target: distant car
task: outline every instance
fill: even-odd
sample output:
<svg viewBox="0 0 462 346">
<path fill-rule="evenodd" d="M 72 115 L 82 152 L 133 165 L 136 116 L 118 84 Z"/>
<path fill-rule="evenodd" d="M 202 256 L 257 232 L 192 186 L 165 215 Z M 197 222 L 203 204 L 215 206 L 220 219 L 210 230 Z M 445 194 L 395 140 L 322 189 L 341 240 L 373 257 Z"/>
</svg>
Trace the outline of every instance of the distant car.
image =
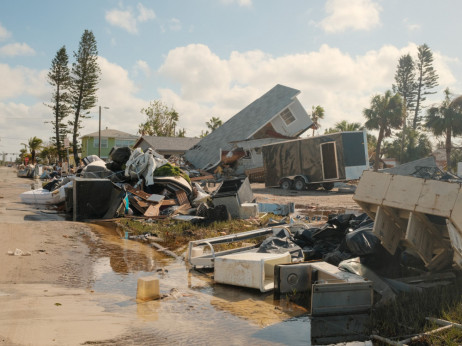
<svg viewBox="0 0 462 346">
<path fill-rule="evenodd" d="M 13 166 L 10 162 L 7 166 L 8 167 L 12 167 Z"/>
</svg>

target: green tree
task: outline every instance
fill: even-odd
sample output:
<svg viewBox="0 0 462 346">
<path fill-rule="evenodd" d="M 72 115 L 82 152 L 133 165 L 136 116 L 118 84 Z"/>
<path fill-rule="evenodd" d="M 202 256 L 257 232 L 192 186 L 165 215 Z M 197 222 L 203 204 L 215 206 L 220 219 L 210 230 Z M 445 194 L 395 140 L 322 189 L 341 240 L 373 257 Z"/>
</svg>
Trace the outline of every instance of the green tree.
<svg viewBox="0 0 462 346">
<path fill-rule="evenodd" d="M 360 124 L 362 123 L 354 122 L 348 122 L 344 120 L 335 124 L 334 128 L 329 128 L 325 130 L 325 134 L 340 132 L 355 131 L 362 130 L 363 128 L 364 127 Z"/>
<path fill-rule="evenodd" d="M 313 135 L 314 137 L 315 130 L 320 128 L 321 126 L 319 122 L 319 120 L 324 118 L 325 112 L 324 108 L 319 105 L 317 106 L 312 106 L 311 120 L 313 121 L 312 130 L 313 128 Z"/>
<path fill-rule="evenodd" d="M 141 113 L 146 115 L 147 118 L 145 122 L 139 125 L 138 133 L 142 135 L 156 136 L 175 137 L 175 128 L 177 123 L 179 119 L 179 115 L 171 106 L 170 108 L 166 105 L 160 100 L 151 101 L 149 107 L 141 109 Z"/>
<path fill-rule="evenodd" d="M 177 137 L 185 137 L 186 135 L 186 129 L 182 128 L 184 129 L 180 129 L 177 133 Z"/>
<path fill-rule="evenodd" d="M 438 76 L 435 71 L 433 67 L 433 54 L 430 49 L 426 44 L 424 44 L 418 47 L 418 57 L 416 65 L 417 74 L 416 89 L 416 101 L 412 126 L 414 130 L 418 127 L 420 123 L 422 118 L 419 114 L 422 108 L 422 104 L 426 99 L 427 95 L 435 94 L 437 91 L 430 91 L 438 85 Z"/>
<path fill-rule="evenodd" d="M 36 160 L 36 154 L 39 149 L 40 149 L 43 142 L 41 139 L 34 136 L 35 137 L 30 138 L 28 142 L 28 146 L 31 154 L 31 163 L 34 164 Z"/>
<path fill-rule="evenodd" d="M 52 139 L 57 149 L 59 162 L 62 162 L 64 155 L 63 140 L 69 132 L 67 125 L 63 120 L 72 113 L 71 104 L 71 96 L 70 92 L 72 84 L 71 83 L 70 70 L 68 66 L 68 57 L 65 46 L 62 46 L 58 51 L 55 57 L 52 61 L 52 66 L 47 76 L 49 84 L 54 88 L 51 100 L 53 104 L 47 104 L 53 111 L 53 119 L 51 123 L 53 127 L 54 135 Z"/>
<path fill-rule="evenodd" d="M 439 106 L 434 106 L 428 109 L 426 119 L 425 126 L 436 136 L 443 136 L 445 139 L 445 148 L 448 171 L 452 166 L 451 156 L 452 144 L 452 137 L 457 136 L 462 134 L 462 96 L 451 101 L 451 93 L 448 87 L 444 91 L 445 97 Z"/>
<path fill-rule="evenodd" d="M 218 128 L 218 127 L 222 125 L 222 120 L 218 117 L 212 117 L 206 124 L 207 128 L 212 132 Z"/>
<path fill-rule="evenodd" d="M 57 148 L 55 145 L 51 143 L 47 145 L 42 147 L 39 156 L 42 160 L 48 163 L 51 163 L 56 162 L 56 159 L 59 159 Z"/>
<path fill-rule="evenodd" d="M 400 57 L 395 75 L 395 83 L 392 87 L 394 93 L 398 93 L 402 96 L 405 107 L 406 112 L 404 113 L 403 126 L 403 131 L 406 127 L 407 123 L 407 112 L 411 112 L 415 109 L 416 89 L 417 88 L 416 81 L 416 76 L 415 65 L 413 60 L 409 53 Z"/>
<path fill-rule="evenodd" d="M 384 147 L 382 151 L 388 158 L 396 158 L 400 164 L 420 159 L 428 156 L 432 151 L 431 141 L 426 134 L 408 127 L 400 132 L 396 133 L 396 139 L 391 142 L 388 142 Z M 402 138 L 405 138 L 404 147 L 402 144 Z M 405 135 L 401 134 L 406 131 Z"/>
<path fill-rule="evenodd" d="M 72 72 L 71 76 L 72 82 L 72 106 L 74 113 L 74 119 L 68 123 L 73 127 L 73 136 L 72 143 L 74 159 L 77 165 L 79 163 L 78 150 L 78 138 L 80 129 L 82 128 L 81 123 L 82 119 L 85 118 L 91 108 L 95 107 L 97 100 L 96 93 L 98 89 L 97 86 L 100 79 L 101 71 L 97 61 L 98 57 L 98 53 L 96 39 L 91 31 L 85 30 L 81 38 L 78 51 L 74 53 L 75 61 L 72 66 Z"/>
<path fill-rule="evenodd" d="M 203 131 L 202 129 L 200 136 L 200 138 L 202 138 L 206 137 L 209 133 L 209 131 Z"/>
<path fill-rule="evenodd" d="M 401 97 L 397 92 L 394 96 L 390 90 L 387 90 L 384 95 L 376 95 L 372 97 L 370 107 L 363 110 L 363 115 L 367 120 L 365 124 L 366 128 L 372 130 L 379 130 L 377 141 L 374 164 L 374 171 L 378 170 L 380 157 L 381 145 L 384 138 L 390 137 L 392 133 L 392 129 L 398 129 L 402 123 L 402 112 L 403 102 Z"/>
</svg>

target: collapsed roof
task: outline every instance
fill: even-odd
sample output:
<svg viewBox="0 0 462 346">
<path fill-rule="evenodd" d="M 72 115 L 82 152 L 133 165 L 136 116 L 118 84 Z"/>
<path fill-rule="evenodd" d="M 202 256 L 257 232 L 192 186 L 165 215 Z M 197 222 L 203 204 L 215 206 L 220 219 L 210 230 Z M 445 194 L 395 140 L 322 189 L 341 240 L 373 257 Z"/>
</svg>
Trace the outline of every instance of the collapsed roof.
<svg viewBox="0 0 462 346">
<path fill-rule="evenodd" d="M 221 159 L 221 151 L 232 150 L 233 146 L 231 142 L 250 139 L 271 138 L 296 138 L 312 126 L 312 122 L 308 114 L 300 103 L 296 97 L 301 91 L 278 84 L 262 96 L 250 104 L 227 121 L 221 126 L 205 137 L 196 145 L 185 153 L 185 158 L 197 168 L 207 168 L 212 167 L 219 163 Z"/>
</svg>

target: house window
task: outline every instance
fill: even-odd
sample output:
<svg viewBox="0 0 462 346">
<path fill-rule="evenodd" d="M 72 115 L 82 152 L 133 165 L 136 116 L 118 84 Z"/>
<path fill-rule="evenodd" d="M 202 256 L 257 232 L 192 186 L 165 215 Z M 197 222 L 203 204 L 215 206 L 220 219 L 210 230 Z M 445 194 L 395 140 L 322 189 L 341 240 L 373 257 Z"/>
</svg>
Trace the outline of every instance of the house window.
<svg viewBox="0 0 462 346">
<path fill-rule="evenodd" d="M 135 141 L 133 140 L 128 140 L 116 139 L 115 142 L 115 146 L 118 147 L 132 147 L 134 145 Z"/>
<path fill-rule="evenodd" d="M 108 148 L 108 139 L 106 138 L 102 138 L 101 141 L 101 148 Z M 99 140 L 98 138 L 94 138 L 93 143 L 94 144 L 94 148 L 98 148 L 99 146 Z"/>
<path fill-rule="evenodd" d="M 291 123 L 295 121 L 295 118 L 292 113 L 289 109 L 290 108 L 287 108 L 283 111 L 282 111 L 280 115 L 281 117 L 284 121 L 286 125 L 290 125 Z"/>
</svg>

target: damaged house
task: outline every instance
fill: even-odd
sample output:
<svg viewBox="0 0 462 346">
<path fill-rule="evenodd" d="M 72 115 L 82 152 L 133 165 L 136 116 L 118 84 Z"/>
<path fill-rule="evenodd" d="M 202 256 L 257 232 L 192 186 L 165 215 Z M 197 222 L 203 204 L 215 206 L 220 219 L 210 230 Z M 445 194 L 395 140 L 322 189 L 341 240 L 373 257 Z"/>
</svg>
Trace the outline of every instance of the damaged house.
<svg viewBox="0 0 462 346">
<path fill-rule="evenodd" d="M 278 84 L 266 93 L 239 112 L 214 131 L 202 139 L 193 147 L 185 153 L 185 159 L 199 169 L 208 169 L 213 168 L 222 162 L 233 166 L 236 174 L 241 174 L 250 169 L 263 168 L 263 161 L 260 146 L 289 139 L 297 138 L 312 126 L 312 122 L 308 114 L 296 97 L 301 91 Z"/>
</svg>

